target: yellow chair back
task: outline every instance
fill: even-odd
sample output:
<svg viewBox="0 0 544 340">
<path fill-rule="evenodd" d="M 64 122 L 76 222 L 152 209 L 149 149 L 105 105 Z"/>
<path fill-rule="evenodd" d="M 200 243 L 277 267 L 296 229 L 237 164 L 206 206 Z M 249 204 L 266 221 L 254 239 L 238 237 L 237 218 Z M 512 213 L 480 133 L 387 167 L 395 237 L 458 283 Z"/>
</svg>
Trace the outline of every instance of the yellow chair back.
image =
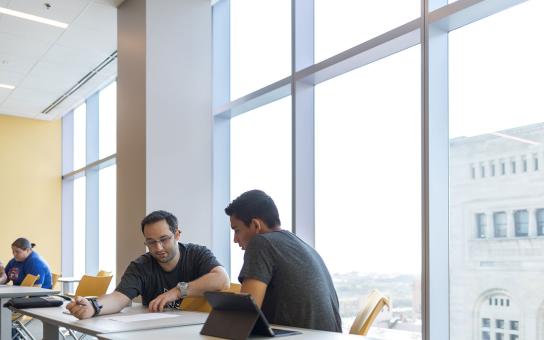
<svg viewBox="0 0 544 340">
<path fill-rule="evenodd" d="M 389 299 L 383 295 L 377 290 L 374 289 L 366 298 L 364 303 L 362 307 L 358 313 L 354 321 L 350 330 L 350 334 L 361 335 L 367 335 L 370 328 L 375 319 L 385 306 L 391 309 L 391 304 Z"/>
<path fill-rule="evenodd" d="M 78 296 L 100 296 L 106 293 L 109 285 L 112 279 L 112 276 L 99 276 L 83 275 L 76 290 L 75 295 Z"/>
<path fill-rule="evenodd" d="M 205 312 L 209 313 L 212 309 L 204 297 L 185 297 L 182 301 L 180 308 L 182 310 L 192 311 Z M 222 291 L 228 292 L 232 292 L 239 293 L 241 289 L 241 285 L 236 283 L 231 283 L 230 287 Z"/>
<path fill-rule="evenodd" d="M 40 278 L 40 275 L 27 274 L 21 283 L 20 286 L 30 287 L 34 286 L 35 282 Z"/>
<path fill-rule="evenodd" d="M 55 286 L 57 285 L 58 281 L 59 277 L 60 279 L 60 274 L 55 273 L 51 273 L 52 279 L 52 289 L 55 289 Z"/>
<path fill-rule="evenodd" d="M 100 276 L 98 277 L 105 276 L 112 276 L 112 272 L 111 271 L 99 270 L 99 271 L 96 276 Z"/>
</svg>

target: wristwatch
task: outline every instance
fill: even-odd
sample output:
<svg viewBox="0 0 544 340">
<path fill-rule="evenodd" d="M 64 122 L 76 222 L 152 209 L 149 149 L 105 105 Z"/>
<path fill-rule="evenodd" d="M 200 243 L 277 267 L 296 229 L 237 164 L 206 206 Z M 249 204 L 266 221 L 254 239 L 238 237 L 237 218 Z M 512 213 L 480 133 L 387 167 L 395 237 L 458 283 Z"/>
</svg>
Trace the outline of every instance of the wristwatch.
<svg viewBox="0 0 544 340">
<path fill-rule="evenodd" d="M 93 317 L 97 316 L 100 312 L 103 307 L 98 301 L 96 298 L 87 298 L 87 299 L 91 304 L 94 310 L 94 314 L 91 316 Z"/>
<path fill-rule="evenodd" d="M 180 282 L 177 284 L 177 288 L 180 290 L 181 296 L 182 299 L 188 295 L 189 283 L 187 282 Z"/>
</svg>

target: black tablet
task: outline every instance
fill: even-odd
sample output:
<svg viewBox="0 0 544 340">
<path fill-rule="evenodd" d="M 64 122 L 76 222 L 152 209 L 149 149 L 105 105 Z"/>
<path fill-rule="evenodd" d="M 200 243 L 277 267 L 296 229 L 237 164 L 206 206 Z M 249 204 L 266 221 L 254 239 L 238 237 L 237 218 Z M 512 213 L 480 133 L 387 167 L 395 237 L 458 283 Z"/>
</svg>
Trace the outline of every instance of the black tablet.
<svg viewBox="0 0 544 340">
<path fill-rule="evenodd" d="M 212 307 L 212 311 L 200 334 L 222 337 L 232 339 L 246 339 L 250 335 L 257 335 L 273 337 L 276 336 L 284 336 L 298 334 L 301 332 L 282 329 L 272 328 L 264 315 L 253 299 L 250 294 L 241 294 L 229 292 L 206 292 L 204 294 L 209 303 Z"/>
</svg>

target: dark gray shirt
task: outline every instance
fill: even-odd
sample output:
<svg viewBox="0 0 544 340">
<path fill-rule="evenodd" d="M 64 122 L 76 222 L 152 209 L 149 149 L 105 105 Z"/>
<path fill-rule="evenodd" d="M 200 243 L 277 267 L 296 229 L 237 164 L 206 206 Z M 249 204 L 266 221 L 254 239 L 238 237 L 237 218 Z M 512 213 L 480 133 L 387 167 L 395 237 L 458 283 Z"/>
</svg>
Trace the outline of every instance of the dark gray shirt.
<svg viewBox="0 0 544 340">
<path fill-rule="evenodd" d="M 256 279 L 268 285 L 262 306 L 262 310 L 269 322 L 284 325 L 330 331 L 341 332 L 341 320 L 339 314 L 339 305 L 337 295 L 330 275 L 322 259 L 314 249 L 289 231 L 282 230 L 254 236 L 248 244 L 244 256 L 244 263 L 239 276 L 240 283 L 247 278 Z"/>
<path fill-rule="evenodd" d="M 193 244 L 186 244 L 178 243 L 180 254 L 180 258 L 175 268 L 169 272 L 164 271 L 157 261 L 148 253 L 144 254 L 129 264 L 116 290 L 131 299 L 141 295 L 143 304 L 147 305 L 159 295 L 175 287 L 180 282 L 190 282 L 208 273 L 215 267 L 221 265 L 210 250 L 204 246 Z M 168 307 L 176 307 L 180 305 L 181 299 L 168 305 Z"/>
</svg>

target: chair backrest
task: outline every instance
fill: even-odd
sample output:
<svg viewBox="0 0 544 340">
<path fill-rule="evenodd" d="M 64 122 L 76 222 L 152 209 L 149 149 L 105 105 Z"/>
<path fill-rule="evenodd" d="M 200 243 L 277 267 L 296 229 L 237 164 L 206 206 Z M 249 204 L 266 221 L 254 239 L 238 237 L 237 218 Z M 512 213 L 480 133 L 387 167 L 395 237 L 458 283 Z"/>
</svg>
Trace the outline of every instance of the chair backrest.
<svg viewBox="0 0 544 340">
<path fill-rule="evenodd" d="M 181 310 L 193 311 L 206 312 L 211 312 L 212 308 L 204 297 L 187 297 L 182 300 Z M 240 293 L 241 285 L 236 283 L 231 283 L 230 287 L 224 291 Z"/>
<path fill-rule="evenodd" d="M 100 296 L 106 293 L 109 285 L 112 279 L 112 276 L 99 276 L 83 275 L 79 283 L 75 293 L 76 296 Z"/>
<path fill-rule="evenodd" d="M 105 276 L 112 276 L 112 272 L 110 271 L 103 270 L 99 270 L 99 271 L 96 276 L 100 276 L 98 277 Z"/>
<path fill-rule="evenodd" d="M 372 290 L 370 294 L 366 298 L 354 321 L 350 330 L 350 334 L 363 335 L 367 335 L 368 332 L 372 324 L 385 305 L 389 308 L 391 308 L 390 300 L 379 292 L 378 290 Z"/>
<path fill-rule="evenodd" d="M 52 289 L 54 289 L 58 282 L 59 277 L 60 279 L 60 274 L 55 273 L 51 273 L 52 281 Z"/>
<path fill-rule="evenodd" d="M 35 282 L 40 278 L 40 275 L 27 274 L 21 283 L 20 286 L 30 287 L 34 286 Z"/>
</svg>

